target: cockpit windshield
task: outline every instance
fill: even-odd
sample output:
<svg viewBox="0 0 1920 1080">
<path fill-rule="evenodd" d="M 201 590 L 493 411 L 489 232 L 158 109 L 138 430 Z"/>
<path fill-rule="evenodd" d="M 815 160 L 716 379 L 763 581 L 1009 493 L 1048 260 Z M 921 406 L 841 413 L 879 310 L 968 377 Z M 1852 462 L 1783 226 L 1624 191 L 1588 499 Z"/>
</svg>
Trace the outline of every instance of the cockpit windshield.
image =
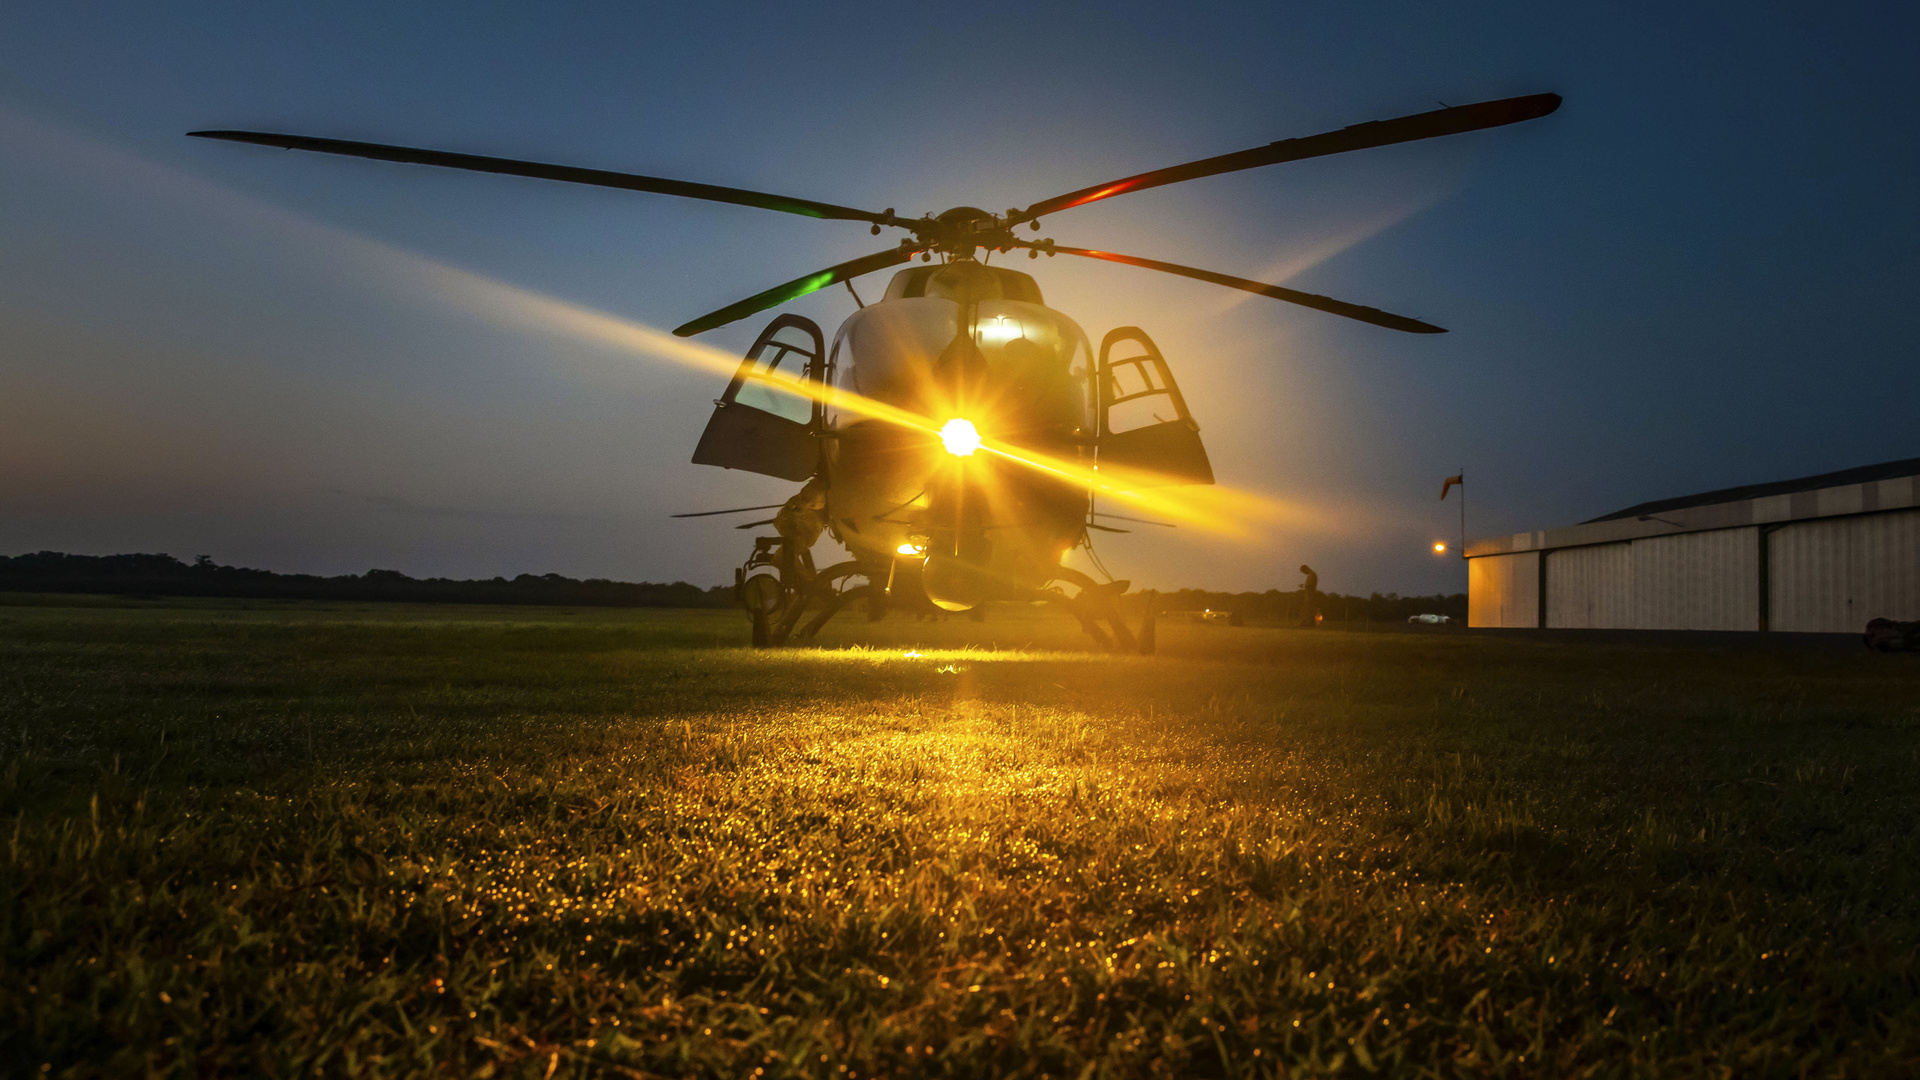
<svg viewBox="0 0 1920 1080">
<path fill-rule="evenodd" d="M 969 418 L 985 433 L 1022 441 L 1048 434 L 1056 436 L 1093 432 L 1092 359 L 1086 336 L 1071 319 L 1038 303 L 1007 299 L 981 299 L 975 304 L 970 336 L 985 369 L 978 374 L 978 396 L 969 410 L 983 413 Z M 836 389 L 910 410 L 939 424 L 956 409 L 942 365 L 955 355 L 965 304 L 944 297 L 922 296 L 884 301 L 858 313 L 843 325 L 833 348 L 833 368 Z M 857 406 L 843 406 L 837 399 L 829 414 L 834 425 L 859 421 Z"/>
</svg>

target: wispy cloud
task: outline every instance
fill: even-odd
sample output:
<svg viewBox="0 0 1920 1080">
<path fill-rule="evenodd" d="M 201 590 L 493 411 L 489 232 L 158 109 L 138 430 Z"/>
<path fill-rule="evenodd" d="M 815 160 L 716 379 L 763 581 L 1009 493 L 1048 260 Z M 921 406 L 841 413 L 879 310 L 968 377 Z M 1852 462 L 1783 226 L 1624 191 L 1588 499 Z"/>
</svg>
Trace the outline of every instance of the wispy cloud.
<svg viewBox="0 0 1920 1080">
<path fill-rule="evenodd" d="M 1299 247 L 1289 248 L 1257 272 L 1246 276 L 1272 284 L 1283 284 L 1339 255 L 1436 206 L 1451 193 L 1455 185 L 1447 184 L 1404 198 L 1393 205 L 1340 226 L 1328 234 Z M 1218 290 L 1218 300 L 1207 308 L 1208 317 L 1218 316 L 1252 300 L 1269 303 L 1273 302 L 1239 290 Z M 1366 298 L 1339 297 L 1350 302 L 1372 303 Z"/>
</svg>

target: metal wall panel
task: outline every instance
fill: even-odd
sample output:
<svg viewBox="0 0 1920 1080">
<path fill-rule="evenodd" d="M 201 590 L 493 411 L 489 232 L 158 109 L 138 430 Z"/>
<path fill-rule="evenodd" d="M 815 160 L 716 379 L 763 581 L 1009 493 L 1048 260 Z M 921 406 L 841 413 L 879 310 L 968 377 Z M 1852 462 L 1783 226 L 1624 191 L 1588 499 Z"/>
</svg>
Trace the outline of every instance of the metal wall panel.
<svg viewBox="0 0 1920 1080">
<path fill-rule="evenodd" d="M 1538 579 L 1540 552 L 1523 552 L 1514 554 L 1479 557 L 1469 560 L 1469 627 L 1538 627 Z"/>
<path fill-rule="evenodd" d="M 1920 477 L 1904 477 L 1876 482 L 1874 486 L 1873 509 L 1887 508 L 1912 505 L 1917 501 L 1915 497 L 1920 491 Z"/>
<path fill-rule="evenodd" d="M 1632 544 L 1614 543 L 1550 551 L 1546 557 L 1547 626 L 1559 628 L 1628 628 L 1633 626 L 1633 577 Z"/>
<path fill-rule="evenodd" d="M 1758 531 L 1753 527 L 1637 539 L 1631 543 L 1633 626 L 1644 629 L 1757 631 L 1759 610 Z"/>
<path fill-rule="evenodd" d="M 1782 526 L 1769 536 L 1769 628 L 1784 631 L 1858 633 L 1872 617 L 1920 620 L 1920 511 L 1899 511 L 1860 517 L 1797 522 Z"/>
<path fill-rule="evenodd" d="M 1851 519 L 1828 519 L 1787 524 L 1769 535 L 1769 630 L 1820 632 L 1863 628 L 1868 617 L 1854 617 Z"/>
<path fill-rule="evenodd" d="M 1863 630 L 1865 620 L 1881 617 L 1905 621 L 1920 620 L 1920 512 L 1907 511 L 1872 515 L 1855 520 L 1861 547 L 1856 562 L 1858 577 L 1854 595 L 1861 599 L 1857 609 L 1865 616 L 1860 625 L 1847 630 Z"/>
</svg>

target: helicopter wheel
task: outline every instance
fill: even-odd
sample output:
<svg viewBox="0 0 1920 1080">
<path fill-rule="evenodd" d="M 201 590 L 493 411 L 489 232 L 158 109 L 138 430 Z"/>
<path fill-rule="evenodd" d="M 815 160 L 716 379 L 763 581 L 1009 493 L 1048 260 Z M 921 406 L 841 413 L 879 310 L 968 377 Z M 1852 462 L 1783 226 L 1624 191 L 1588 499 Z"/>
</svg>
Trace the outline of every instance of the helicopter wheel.
<svg viewBox="0 0 1920 1080">
<path fill-rule="evenodd" d="M 736 586 L 736 599 L 748 611 L 752 624 L 752 647 L 759 648 L 769 647 L 774 615 L 789 602 L 790 590 L 786 588 L 779 575 L 772 573 L 760 573 L 747 576 Z"/>
</svg>

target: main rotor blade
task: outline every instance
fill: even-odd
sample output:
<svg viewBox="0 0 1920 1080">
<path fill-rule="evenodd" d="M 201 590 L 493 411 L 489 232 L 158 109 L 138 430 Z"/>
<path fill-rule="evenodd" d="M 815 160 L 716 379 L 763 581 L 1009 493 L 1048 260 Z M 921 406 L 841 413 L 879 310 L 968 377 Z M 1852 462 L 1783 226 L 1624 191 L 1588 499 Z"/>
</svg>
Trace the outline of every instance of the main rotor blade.
<svg viewBox="0 0 1920 1080">
<path fill-rule="evenodd" d="M 845 262 L 782 284 L 686 323 L 672 331 L 677 336 L 688 337 L 726 324 L 849 279 L 877 270 L 909 261 L 921 249 L 912 247 L 899 247 Z"/>
<path fill-rule="evenodd" d="M 1203 159 L 1089 187 L 1038 202 L 1010 217 L 1009 224 L 1017 224 L 1047 214 L 1131 192 L 1212 175 L 1372 147 L 1412 141 L 1505 125 L 1551 114 L 1563 101 L 1558 94 L 1546 93 L 1453 107 L 1388 120 L 1357 124 L 1332 132 L 1275 142 L 1265 146 Z"/>
<path fill-rule="evenodd" d="M 770 504 L 758 506 L 701 512 L 674 514 L 669 516 L 673 518 L 694 518 L 725 515 L 760 510 L 779 508 L 786 504 Z"/>
<path fill-rule="evenodd" d="M 759 208 L 822 219 L 856 220 L 891 225 L 893 216 L 820 202 L 754 191 L 626 173 L 354 141 L 260 132 L 212 130 L 189 132 L 190 136 L 299 150 L 546 179 L 604 187 L 656 193 Z"/>
<path fill-rule="evenodd" d="M 1327 297 L 1181 265 L 1095 250 L 1053 245 L 1037 249 L 1075 255 L 1156 270 L 1254 293 L 1391 329 L 1412 333 L 1446 333 L 1445 329 L 1422 321 Z M 1020 241 L 1016 247 L 1038 247 Z"/>
</svg>

